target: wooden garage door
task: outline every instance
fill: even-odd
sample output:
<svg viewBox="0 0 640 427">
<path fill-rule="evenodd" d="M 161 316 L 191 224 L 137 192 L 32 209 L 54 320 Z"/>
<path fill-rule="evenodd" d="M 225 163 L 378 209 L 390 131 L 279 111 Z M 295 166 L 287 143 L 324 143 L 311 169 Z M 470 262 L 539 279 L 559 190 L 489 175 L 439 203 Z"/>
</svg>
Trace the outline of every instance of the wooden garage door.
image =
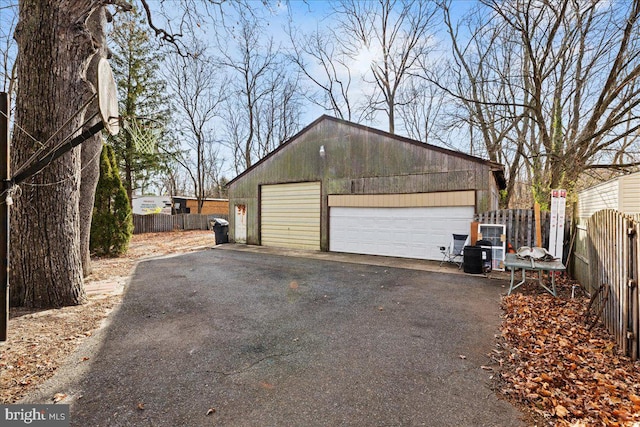
<svg viewBox="0 0 640 427">
<path fill-rule="evenodd" d="M 320 250 L 320 202 L 321 198 L 319 182 L 269 185 L 261 186 L 261 244 L 267 246 Z"/>
</svg>

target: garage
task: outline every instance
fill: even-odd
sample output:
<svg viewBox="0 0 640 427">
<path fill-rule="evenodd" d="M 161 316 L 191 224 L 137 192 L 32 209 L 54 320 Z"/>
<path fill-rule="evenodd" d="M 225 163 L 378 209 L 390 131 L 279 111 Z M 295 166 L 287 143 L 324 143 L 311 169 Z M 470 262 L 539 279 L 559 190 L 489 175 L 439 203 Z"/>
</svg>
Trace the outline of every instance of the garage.
<svg viewBox="0 0 640 427">
<path fill-rule="evenodd" d="M 353 196 L 329 196 L 329 216 L 330 220 L 329 235 L 329 251 L 435 260 L 440 260 L 442 256 L 439 247 L 448 243 L 452 233 L 467 234 L 474 215 L 474 192 L 465 192 L 412 194 L 402 197 L 395 195 Z"/>
<path fill-rule="evenodd" d="M 262 186 L 261 191 L 261 240 L 263 246 L 269 246 L 302 249 L 320 250 L 320 182 L 305 182 Z"/>
<path fill-rule="evenodd" d="M 313 122 L 279 146 L 228 183 L 230 210 L 240 207 L 245 214 L 239 235 L 235 235 L 235 211 L 230 212 L 229 241 L 264 246 L 379 255 L 434 260 L 442 259 L 439 247 L 450 243 L 452 233 L 468 233 L 475 214 L 497 209 L 501 190 L 505 188 L 504 169 L 500 164 L 461 152 L 440 147 L 325 115 Z"/>
</svg>

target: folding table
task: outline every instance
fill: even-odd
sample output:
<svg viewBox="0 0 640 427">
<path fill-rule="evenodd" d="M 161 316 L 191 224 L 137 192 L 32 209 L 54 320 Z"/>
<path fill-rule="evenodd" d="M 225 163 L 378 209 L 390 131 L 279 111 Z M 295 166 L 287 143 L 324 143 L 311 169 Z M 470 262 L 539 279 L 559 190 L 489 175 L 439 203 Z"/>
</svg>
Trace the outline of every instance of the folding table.
<svg viewBox="0 0 640 427">
<path fill-rule="evenodd" d="M 557 296 L 555 285 L 555 272 L 561 271 L 565 271 L 566 267 L 559 260 L 547 261 L 536 261 L 531 258 L 525 259 L 518 258 L 515 254 L 509 253 L 511 254 L 506 254 L 505 263 L 504 261 L 505 268 L 511 269 L 510 284 L 508 295 L 510 295 L 512 291 L 522 285 L 526 282 L 526 270 L 538 271 L 538 284 L 554 296 Z M 551 277 L 551 290 L 542 282 L 542 275 L 544 271 L 547 271 Z M 522 269 L 522 281 L 514 285 L 514 280 L 515 270 L 517 270 Z"/>
</svg>

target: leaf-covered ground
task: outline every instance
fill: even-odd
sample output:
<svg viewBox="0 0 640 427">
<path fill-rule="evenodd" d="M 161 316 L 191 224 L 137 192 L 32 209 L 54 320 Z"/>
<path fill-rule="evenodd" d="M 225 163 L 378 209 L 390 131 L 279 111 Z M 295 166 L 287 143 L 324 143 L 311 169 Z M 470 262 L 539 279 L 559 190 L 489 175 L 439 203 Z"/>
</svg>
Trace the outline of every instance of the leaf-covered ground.
<svg viewBox="0 0 640 427">
<path fill-rule="evenodd" d="M 87 304 L 59 309 L 40 311 L 21 309 L 12 309 L 9 324 L 9 340 L 0 347 L 0 404 L 13 403 L 53 375 L 58 368 L 86 337 L 91 336 L 108 314 L 120 301 L 120 295 L 91 297 Z M 87 360 L 77 360 L 76 363 L 83 363 Z"/>
<path fill-rule="evenodd" d="M 584 317 L 589 301 L 586 297 L 570 298 L 571 282 L 560 279 L 560 297 L 556 298 L 547 293 L 540 293 L 538 287 L 527 284 L 522 291 L 503 297 L 504 318 L 502 326 L 503 351 L 495 351 L 494 358 L 502 367 L 497 383 L 498 390 L 510 400 L 529 408 L 536 416 L 539 423 L 562 426 L 640 426 L 640 364 L 620 355 L 612 338 L 600 324 L 589 332 Z"/>
</svg>

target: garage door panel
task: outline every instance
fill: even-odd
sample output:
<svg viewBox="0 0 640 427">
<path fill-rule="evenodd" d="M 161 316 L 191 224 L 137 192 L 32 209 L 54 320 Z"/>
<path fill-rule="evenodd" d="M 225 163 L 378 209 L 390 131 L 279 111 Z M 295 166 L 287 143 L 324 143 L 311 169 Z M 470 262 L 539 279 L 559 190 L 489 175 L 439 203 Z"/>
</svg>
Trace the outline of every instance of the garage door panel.
<svg viewBox="0 0 640 427">
<path fill-rule="evenodd" d="M 284 235 L 288 235 L 289 239 L 295 235 L 306 235 L 313 236 L 317 239 L 317 234 L 319 231 L 319 229 L 312 229 L 305 227 L 301 225 L 296 226 L 292 224 L 284 224 L 278 225 L 270 224 L 264 227 L 263 232 L 267 234 L 272 233 L 280 233 Z"/>
<path fill-rule="evenodd" d="M 272 218 L 268 221 L 262 224 L 266 227 L 273 225 L 295 225 L 297 224 L 308 228 L 319 229 L 319 224 L 315 224 L 316 216 L 299 216 L 283 216 Z M 311 220 L 315 223 L 310 224 Z"/>
<path fill-rule="evenodd" d="M 261 188 L 261 244 L 267 246 L 318 250 L 320 246 L 320 182 L 305 183 L 266 185 Z"/>
<path fill-rule="evenodd" d="M 468 234 L 471 220 L 473 220 L 474 210 L 473 206 L 453 207 L 368 208 L 346 207 L 332 207 L 330 211 L 330 251 L 438 260 L 443 257 L 438 247 L 449 245 L 452 233 Z"/>
</svg>

